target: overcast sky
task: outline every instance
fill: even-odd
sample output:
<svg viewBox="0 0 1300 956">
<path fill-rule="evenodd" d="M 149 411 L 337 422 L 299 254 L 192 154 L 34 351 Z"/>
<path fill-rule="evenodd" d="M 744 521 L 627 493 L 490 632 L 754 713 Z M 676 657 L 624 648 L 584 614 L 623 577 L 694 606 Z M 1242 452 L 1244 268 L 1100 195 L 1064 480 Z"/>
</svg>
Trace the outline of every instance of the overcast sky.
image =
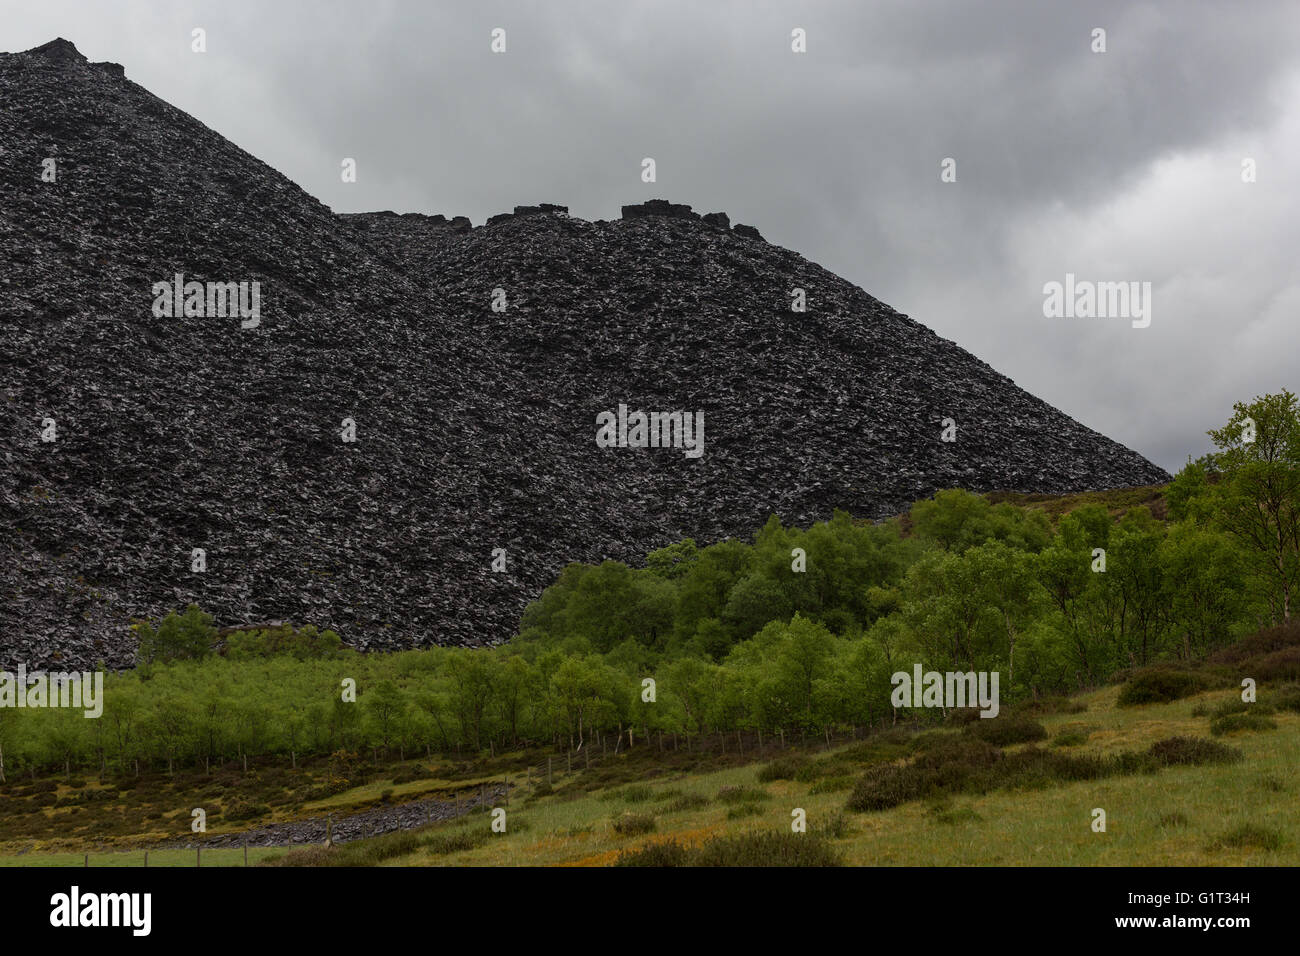
<svg viewBox="0 0 1300 956">
<path fill-rule="evenodd" d="M 1036 395 L 1171 470 L 1210 448 L 1204 431 L 1227 422 L 1233 401 L 1300 384 L 1300 266 L 1300 2 L 972 2 L 968 0 L 781 2 L 691 0 L 484 2 L 159 2 L 3 3 L 0 7 L 0 48 L 17 52 L 63 35 L 91 59 L 121 62 L 128 76 L 267 162 L 338 212 L 390 209 L 469 216 L 476 224 L 519 203 L 556 202 L 585 219 L 617 218 L 620 205 L 660 197 L 730 214 L 957 342 Z M 1151 326 L 1137 329 L 1124 318 L 1044 318 L 1043 285 L 1070 273 L 1087 280 L 1151 282 Z M 358 160 L 358 183 L 340 182 L 342 158 Z M 642 158 L 657 160 L 657 183 L 641 182 Z M 194 27 L 207 30 L 207 53 L 190 52 Z M 940 182 L 941 160 L 956 159 L 956 183 Z M 491 30 L 506 29 L 506 53 L 491 53 Z M 791 30 L 807 32 L 807 53 L 791 52 Z M 1106 53 L 1093 52 L 1093 29 L 1105 29 Z M 1242 182 L 1245 158 L 1256 162 L 1257 182 Z"/>
</svg>

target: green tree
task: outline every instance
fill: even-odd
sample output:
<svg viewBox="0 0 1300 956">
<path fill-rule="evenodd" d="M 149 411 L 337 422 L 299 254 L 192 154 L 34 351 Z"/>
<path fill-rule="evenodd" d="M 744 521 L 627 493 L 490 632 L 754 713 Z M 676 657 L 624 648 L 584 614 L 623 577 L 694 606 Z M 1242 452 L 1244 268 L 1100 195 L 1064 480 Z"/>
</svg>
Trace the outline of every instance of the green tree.
<svg viewBox="0 0 1300 956">
<path fill-rule="evenodd" d="M 408 703 L 400 689 L 391 680 L 379 680 L 369 692 L 362 695 L 360 700 L 370 721 L 373 733 L 387 751 L 398 734 L 401 722 L 408 708 Z"/>
<path fill-rule="evenodd" d="M 688 538 L 668 546 L 650 552 L 646 558 L 646 569 L 667 580 L 677 580 L 684 576 L 699 559 L 699 552 L 693 539 Z"/>
<path fill-rule="evenodd" d="M 454 649 L 446 661 L 446 673 L 449 679 L 449 698 L 452 709 L 460 724 L 463 737 L 472 743 L 476 750 L 482 750 L 484 731 L 494 693 L 495 671 L 486 655 L 476 650 L 468 649 Z"/>
<path fill-rule="evenodd" d="M 1213 464 L 1221 476 L 1218 516 L 1224 527 L 1239 540 L 1261 582 L 1275 622 L 1290 619 L 1295 592 L 1300 584 L 1300 406 L 1295 395 L 1286 390 L 1260 397 L 1249 403 L 1235 403 L 1232 419 L 1222 428 L 1208 432 L 1219 450 L 1213 455 Z"/>
<path fill-rule="evenodd" d="M 143 665 L 177 660 L 198 659 L 208 655 L 217 636 L 212 616 L 200 610 L 197 605 L 190 604 L 182 615 L 170 611 L 155 629 L 149 622 L 137 622 L 131 626 L 138 638 L 137 661 Z"/>
<path fill-rule="evenodd" d="M 791 712 L 800 725 L 808 729 L 825 726 L 832 716 L 829 700 L 833 697 L 831 684 L 835 639 L 822 625 L 796 614 L 783 631 L 774 662 L 774 675 L 779 694 L 788 703 Z"/>
<path fill-rule="evenodd" d="M 570 738 L 570 748 L 574 747 L 575 734 L 578 749 L 583 745 L 588 730 L 598 725 L 601 717 L 615 711 L 614 703 L 610 697 L 611 685 L 605 667 L 598 657 L 590 656 L 583 658 L 568 658 L 561 663 L 551 678 L 551 688 L 557 707 Z"/>
<path fill-rule="evenodd" d="M 1008 690 L 1014 685 L 1016 645 L 1022 632 L 1037 616 L 1041 590 L 1035 578 L 1032 555 L 996 540 L 975 547 L 966 552 L 964 559 L 975 567 L 974 585 L 978 590 L 980 598 L 997 617 L 1006 642 L 1007 680 Z"/>
<path fill-rule="evenodd" d="M 1233 628 L 1241 618 L 1246 602 L 1242 556 L 1233 540 L 1220 533 L 1202 529 L 1188 521 L 1173 526 L 1162 546 L 1161 560 L 1168 578 L 1177 584 L 1171 590 L 1171 624 L 1181 639 L 1180 655 L 1185 659 L 1200 658 L 1231 640 Z"/>
</svg>

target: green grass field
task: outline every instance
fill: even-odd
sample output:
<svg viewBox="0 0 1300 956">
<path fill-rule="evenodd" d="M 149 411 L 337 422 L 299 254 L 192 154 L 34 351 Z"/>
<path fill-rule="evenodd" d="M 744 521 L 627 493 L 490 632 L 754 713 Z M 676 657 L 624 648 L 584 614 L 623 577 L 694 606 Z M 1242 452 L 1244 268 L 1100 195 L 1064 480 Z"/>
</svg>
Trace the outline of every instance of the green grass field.
<svg viewBox="0 0 1300 956">
<path fill-rule="evenodd" d="M 1300 774 L 1300 715 L 1282 714 L 1276 730 L 1222 738 L 1245 753 L 1245 761 L 1232 765 L 1168 768 L 1155 773 L 1017 791 L 953 797 L 941 803 L 916 801 L 883 812 L 846 814 L 851 832 L 834 841 L 849 865 L 1139 865 L 1162 866 L 1233 865 L 1295 865 L 1300 862 L 1300 815 L 1296 811 Z M 680 791 L 710 798 L 710 804 L 695 810 L 655 813 L 657 830 L 652 836 L 623 836 L 614 831 L 613 815 L 622 810 L 655 812 L 655 797 L 630 804 L 594 794 L 571 801 L 552 796 L 507 814 L 508 830 L 469 850 L 439 856 L 424 848 L 384 861 L 384 865 L 599 865 L 611 864 L 621 851 L 671 837 L 688 842 L 756 828 L 789 829 L 792 809 L 805 809 L 811 833 L 844 809 L 845 792 L 810 794 L 811 785 L 788 781 L 758 784 L 758 766 L 655 782 L 651 792 Z M 1079 697 L 1089 707 L 1085 713 L 1047 716 L 1042 721 L 1052 736 L 1064 732 L 1085 733 L 1088 741 L 1073 751 L 1103 754 L 1138 749 L 1173 735 L 1208 736 L 1208 720 L 1190 715 L 1196 704 L 1231 698 L 1233 693 L 1219 691 L 1168 704 L 1122 709 L 1115 706 L 1118 687 Z M 728 820 L 729 807 L 713 799 L 723 786 L 761 787 L 770 795 L 752 816 Z M 1278 850 L 1214 845 L 1242 826 L 1261 827 L 1282 834 Z M 1092 832 L 1092 810 L 1099 807 L 1107 811 L 1107 832 Z M 488 828 L 485 816 L 458 825 Z"/>
<path fill-rule="evenodd" d="M 483 814 L 422 831 L 421 836 L 478 829 L 474 847 L 444 853 L 445 840 L 382 860 L 382 865 L 607 865 L 625 851 L 661 839 L 696 844 L 710 837 L 758 829 L 789 830 L 794 809 L 806 811 L 809 833 L 847 824 L 847 832 L 833 841 L 850 865 L 1294 865 L 1300 861 L 1300 816 L 1295 813 L 1300 763 L 1300 715 L 1280 714 L 1274 730 L 1223 737 L 1246 756 L 1236 764 L 1167 768 L 1155 773 L 909 803 L 882 812 L 844 813 L 845 791 L 814 793 L 815 785 L 786 780 L 758 783 L 760 764 L 710 773 L 671 776 L 648 785 L 609 789 L 575 797 L 558 794 L 539 798 L 506 810 L 506 833 L 493 834 Z M 1191 715 L 1194 708 L 1234 698 L 1234 692 L 1215 691 L 1172 703 L 1132 708 L 1116 707 L 1117 687 L 1079 697 L 1088 709 L 1083 713 L 1050 715 L 1041 720 L 1051 736 L 1076 733 L 1086 741 L 1071 751 L 1103 755 L 1142 749 L 1171 736 L 1208 736 L 1208 719 Z M 743 816 L 716 798 L 723 787 L 759 788 L 768 795 Z M 648 835 L 620 834 L 614 824 L 623 812 L 654 815 L 655 831 Z M 1251 845 L 1252 826 L 1281 836 L 1275 850 Z M 1092 832 L 1093 808 L 1107 811 L 1106 833 Z"/>
<path fill-rule="evenodd" d="M 793 811 L 805 811 L 808 834 L 825 836 L 847 865 L 1137 865 L 1141 866 L 1286 865 L 1300 864 L 1300 713 L 1275 713 L 1276 729 L 1232 733 L 1214 739 L 1239 749 L 1245 757 L 1237 763 L 1168 767 L 1158 771 L 1072 782 L 1038 781 L 1032 786 L 914 800 L 882 811 L 846 812 L 849 787 L 862 768 L 846 762 L 851 774 L 814 783 L 782 778 L 761 783 L 762 762 L 703 772 L 670 771 L 641 784 L 618 772 L 622 754 L 604 766 L 600 779 L 621 781 L 595 790 L 595 779 L 580 772 L 557 778 L 555 792 L 535 794 L 521 785 L 505 810 L 505 833 L 493 833 L 490 813 L 476 812 L 456 820 L 324 850 L 249 849 L 249 862 L 405 866 L 529 866 L 610 865 L 625 851 L 670 839 L 690 847 L 714 837 L 763 830 L 790 833 Z M 1215 690 L 1170 703 L 1117 707 L 1118 686 L 1074 697 L 1086 710 L 1038 717 L 1048 734 L 1046 748 L 1062 740 L 1072 755 L 1110 756 L 1144 750 L 1157 741 L 1176 736 L 1210 738 L 1208 709 L 1237 697 L 1234 690 Z M 42 852 L 0 854 L 0 866 L 83 866 L 81 852 Z M 316 810 L 362 803 L 385 786 L 375 782 L 311 806 Z M 140 866 L 144 851 L 91 852 L 91 866 Z M 195 866 L 193 850 L 154 850 L 149 866 Z M 204 866 L 243 866 L 242 849 L 205 850 Z M 847 760 L 855 745 L 806 752 L 809 758 Z M 426 779 L 403 789 L 413 796 L 446 782 Z M 1092 831 L 1094 807 L 1106 810 L 1106 833 Z M 947 726 L 936 733 L 961 733 Z"/>
</svg>

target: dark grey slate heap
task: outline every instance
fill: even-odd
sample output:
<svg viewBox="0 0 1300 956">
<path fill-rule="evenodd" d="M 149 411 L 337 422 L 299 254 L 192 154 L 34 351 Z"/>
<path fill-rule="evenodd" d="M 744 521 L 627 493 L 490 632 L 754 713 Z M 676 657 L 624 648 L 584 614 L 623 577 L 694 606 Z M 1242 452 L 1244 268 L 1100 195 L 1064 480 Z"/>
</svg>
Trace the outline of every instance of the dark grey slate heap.
<svg viewBox="0 0 1300 956">
<path fill-rule="evenodd" d="M 128 623 L 197 601 L 224 625 L 275 619 L 333 627 L 358 648 L 495 642 L 512 635 L 521 610 L 569 561 L 629 560 L 687 535 L 702 543 L 752 533 L 772 512 L 798 524 L 828 517 L 835 507 L 869 518 L 892 514 L 943 486 L 1056 493 L 1162 482 L 1164 471 L 1031 396 L 970 354 L 795 253 L 764 242 L 755 229 L 660 200 L 624 208 L 622 220 L 586 222 L 553 205 L 523 206 L 478 228 L 463 217 L 384 213 L 337 215 L 276 172 L 103 64 L 90 64 L 65 40 L 0 59 L 0 257 L 0 666 L 130 665 L 135 650 Z M 594 416 L 623 402 L 634 409 L 705 411 L 706 454 L 696 461 L 673 449 L 597 449 Z M 242 331 L 237 319 L 154 319 L 151 286 L 179 272 L 196 281 L 261 281 L 262 326 Z M 943 416 L 960 423 L 957 443 L 938 441 Z M 207 550 L 207 574 L 188 570 L 192 547 Z M 807 289 L 808 313 L 790 312 L 793 287 Z M 357 420 L 358 442 L 339 441 L 343 417 Z M 43 158 L 58 159 L 58 182 L 40 181 Z M 58 442 L 40 442 L 42 418 L 57 420 Z M 490 572 L 495 547 L 507 548 L 507 573 Z M 508 311 L 490 309 L 496 287 L 507 291 Z"/>
</svg>

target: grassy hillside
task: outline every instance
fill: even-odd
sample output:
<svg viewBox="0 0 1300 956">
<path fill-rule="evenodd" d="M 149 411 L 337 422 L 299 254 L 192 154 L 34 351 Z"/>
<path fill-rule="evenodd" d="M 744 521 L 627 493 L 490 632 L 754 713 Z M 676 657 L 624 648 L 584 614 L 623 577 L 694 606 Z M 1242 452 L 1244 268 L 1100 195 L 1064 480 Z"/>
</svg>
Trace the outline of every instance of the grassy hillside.
<svg viewBox="0 0 1300 956">
<path fill-rule="evenodd" d="M 1243 752 L 1243 761 L 1225 765 L 1172 767 L 1149 773 L 908 803 L 881 812 L 845 812 L 846 793 L 795 780 L 759 781 L 762 764 L 707 773 L 673 775 L 650 784 L 541 796 L 507 812 L 507 833 L 493 835 L 483 814 L 415 833 L 415 845 L 380 862 L 384 865 L 609 865 L 624 851 L 668 839 L 695 845 L 711 837 L 767 830 L 789 832 L 792 809 L 806 810 L 810 834 L 824 834 L 848 865 L 1295 865 L 1300 863 L 1300 817 L 1294 812 L 1300 788 L 1300 713 L 1278 713 L 1272 731 L 1229 733 L 1220 739 Z M 1074 734 L 1085 740 L 1070 751 L 1101 756 L 1139 750 L 1173 736 L 1208 737 L 1209 718 L 1192 714 L 1239 697 L 1233 690 L 1208 692 L 1170 703 L 1130 708 L 1117 707 L 1118 687 L 1080 696 L 1086 711 L 1042 716 L 1050 741 Z M 652 835 L 617 832 L 628 814 L 654 818 Z M 351 863 L 384 854 L 382 840 L 348 850 Z M 1107 832 L 1092 832 L 1092 810 L 1107 810 Z M 311 852 L 303 862 L 330 862 L 329 852 Z M 830 758 L 856 749 L 851 744 L 826 753 Z"/>
</svg>

